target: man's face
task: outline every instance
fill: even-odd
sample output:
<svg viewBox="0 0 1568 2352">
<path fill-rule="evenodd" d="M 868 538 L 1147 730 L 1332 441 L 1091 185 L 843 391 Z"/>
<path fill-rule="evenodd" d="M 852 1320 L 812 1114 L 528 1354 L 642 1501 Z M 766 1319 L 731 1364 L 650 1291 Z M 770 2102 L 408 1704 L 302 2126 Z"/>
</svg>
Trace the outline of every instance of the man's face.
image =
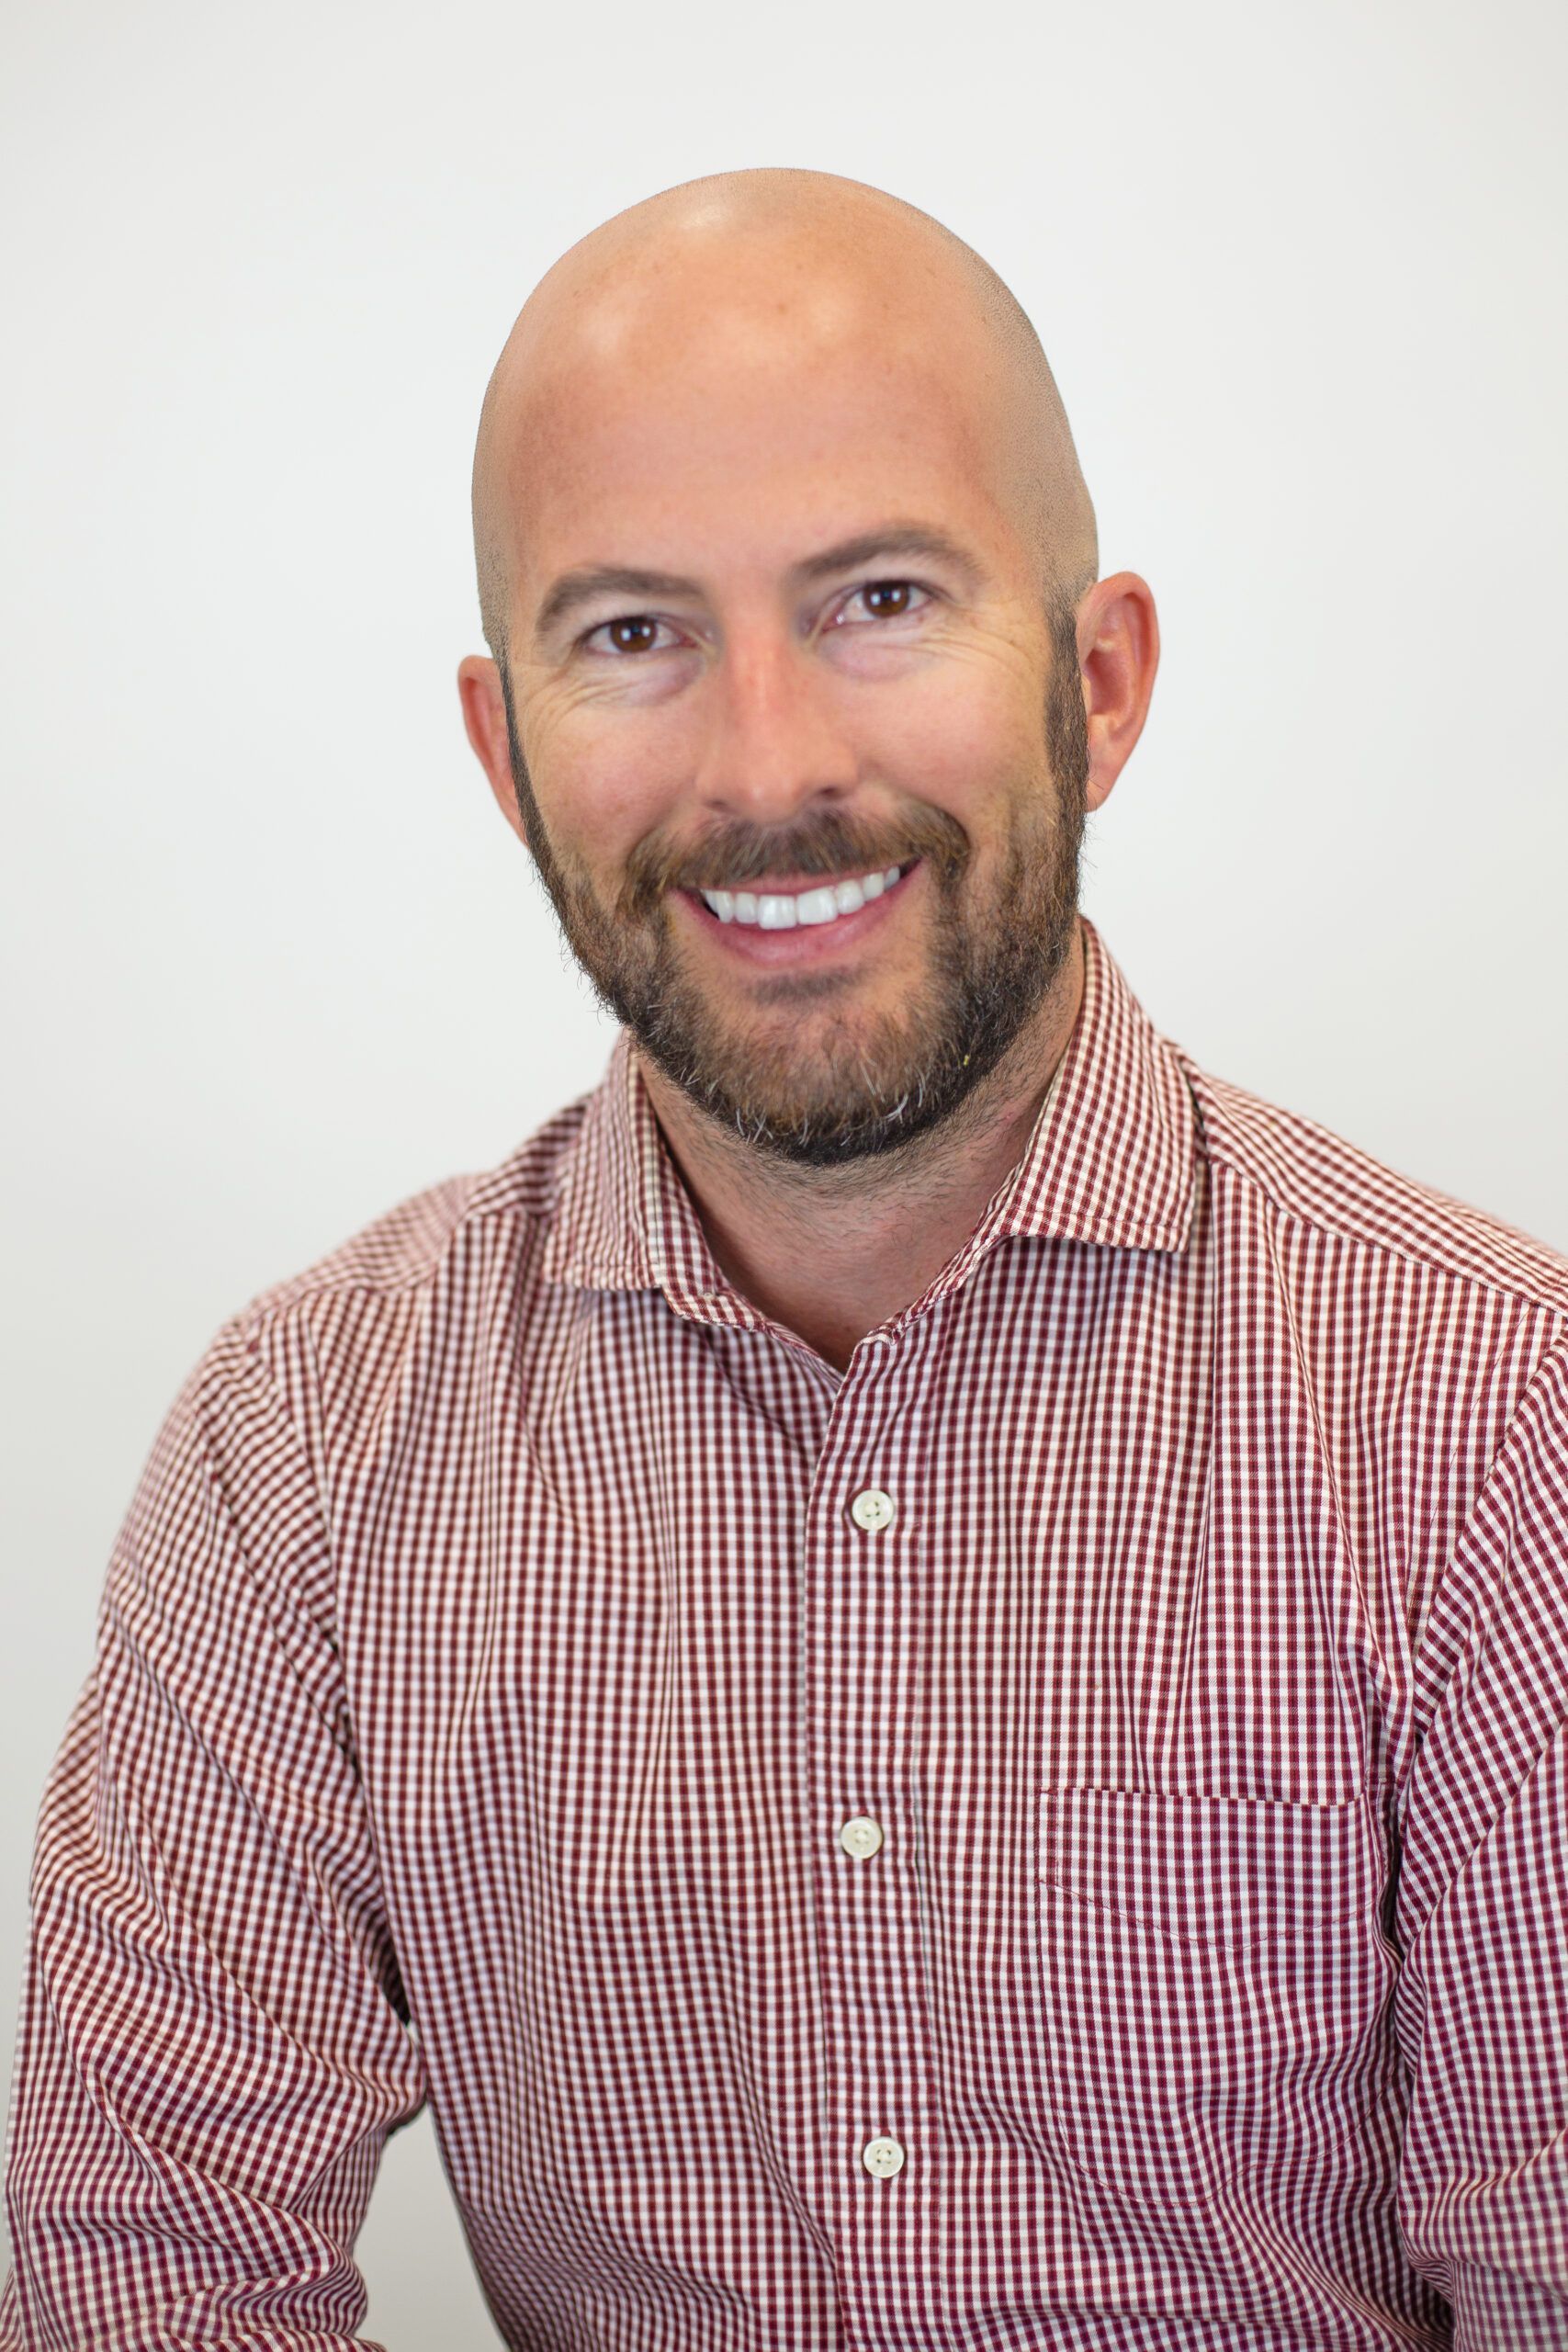
<svg viewBox="0 0 1568 2352">
<path fill-rule="evenodd" d="M 773 1155 L 807 1166 L 840 1165 L 897 1147 L 957 1111 L 1039 1009 L 1073 941 L 1089 754 L 1072 612 L 1045 612 L 1042 558 L 987 461 L 986 419 L 961 372 L 826 334 L 818 352 L 780 345 L 761 320 L 695 354 L 592 371 L 539 405 L 531 450 L 531 499 L 503 686 L 521 825 L 573 951 L 602 997 L 667 1077 L 705 1111 Z M 569 605 L 559 592 L 567 576 L 613 571 L 660 576 L 660 584 L 583 581 Z M 916 527 L 926 545 L 890 543 Z"/>
</svg>

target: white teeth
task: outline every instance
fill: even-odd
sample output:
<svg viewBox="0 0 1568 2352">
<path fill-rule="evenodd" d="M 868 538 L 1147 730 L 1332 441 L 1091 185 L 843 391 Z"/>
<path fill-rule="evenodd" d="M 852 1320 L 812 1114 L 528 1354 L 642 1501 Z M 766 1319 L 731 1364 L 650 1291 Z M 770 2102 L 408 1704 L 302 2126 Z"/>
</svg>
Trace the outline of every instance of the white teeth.
<svg viewBox="0 0 1568 2352">
<path fill-rule="evenodd" d="M 770 930 L 828 924 L 878 898 L 898 879 L 900 870 L 896 865 L 884 871 L 811 888 L 794 895 L 704 890 L 701 897 L 722 922 L 737 922 Z"/>
</svg>

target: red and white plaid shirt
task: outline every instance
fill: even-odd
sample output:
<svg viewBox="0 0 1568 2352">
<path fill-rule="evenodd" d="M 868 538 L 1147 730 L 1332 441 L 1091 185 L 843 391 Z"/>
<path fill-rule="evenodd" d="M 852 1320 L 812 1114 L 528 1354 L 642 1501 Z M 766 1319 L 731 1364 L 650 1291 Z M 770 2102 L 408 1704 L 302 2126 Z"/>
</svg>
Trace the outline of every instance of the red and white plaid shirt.
<svg viewBox="0 0 1568 2352">
<path fill-rule="evenodd" d="M 426 2103 L 496 2324 L 516 2352 L 976 2348 L 1568 2346 L 1568 1262 L 1203 1071 L 1152 1027 L 1089 924 L 1082 1014 L 1024 1159 L 941 1277 L 859 1345 L 842 1376 L 732 1291 L 712 1260 L 622 1035 L 604 1082 L 499 1166 L 415 1196 L 223 1325 L 171 1408 L 113 1552 L 95 1666 L 50 1779 L 39 1838 L 6 2187 L 17 2255 L 0 2318 L 3 2347 L 346 2346 L 366 2309 L 352 2251 L 386 2136 Z"/>
</svg>

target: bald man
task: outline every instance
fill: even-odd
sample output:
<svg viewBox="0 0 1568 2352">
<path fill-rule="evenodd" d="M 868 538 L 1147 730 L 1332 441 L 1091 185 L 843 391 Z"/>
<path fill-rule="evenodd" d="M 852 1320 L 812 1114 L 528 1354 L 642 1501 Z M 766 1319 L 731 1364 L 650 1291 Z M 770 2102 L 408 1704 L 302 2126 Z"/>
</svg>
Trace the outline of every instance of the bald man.
<svg viewBox="0 0 1568 2352">
<path fill-rule="evenodd" d="M 347 2347 L 365 2312 L 353 2249 L 386 2136 L 428 2105 L 491 2312 L 515 2352 L 805 2347 L 1542 2347 L 1568 2342 L 1568 1262 L 1203 1070 L 1152 1025 L 1077 900 L 1079 841 L 1139 740 L 1159 659 L 1154 597 L 1133 572 L 1100 579 L 1093 512 L 1050 368 L 1013 296 L 951 232 L 886 193 L 824 175 L 761 170 L 696 181 L 632 207 L 557 262 L 518 318 L 484 400 L 473 486 L 485 656 L 458 672 L 468 736 L 581 966 L 622 1024 L 603 1080 L 493 1168 L 412 1198 L 224 1323 L 169 1411 L 112 1555 L 95 1665 L 51 1776 L 39 1837 L 7 2187 L 17 2264 L 0 2310 L 0 2347 Z"/>
</svg>

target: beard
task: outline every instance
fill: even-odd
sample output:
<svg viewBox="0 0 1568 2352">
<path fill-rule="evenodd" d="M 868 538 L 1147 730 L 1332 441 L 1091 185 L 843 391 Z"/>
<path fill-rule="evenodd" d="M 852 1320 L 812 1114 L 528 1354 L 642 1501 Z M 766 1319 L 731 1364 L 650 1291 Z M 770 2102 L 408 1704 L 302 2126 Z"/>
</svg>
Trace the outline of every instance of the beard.
<svg viewBox="0 0 1568 2352">
<path fill-rule="evenodd" d="M 1071 606 L 1060 604 L 1051 613 L 1052 667 L 1043 720 L 1042 774 L 1022 781 L 997 872 L 980 896 L 969 835 L 950 813 L 913 802 L 894 835 L 823 810 L 790 831 L 733 825 L 679 845 L 652 833 L 631 853 L 615 909 L 603 908 L 586 874 L 549 843 L 523 754 L 507 668 L 500 663 L 514 787 L 525 840 L 570 950 L 599 997 L 656 1065 L 708 1117 L 771 1158 L 800 1167 L 838 1168 L 898 1148 L 953 1118 L 998 1064 L 1043 1003 L 1068 956 L 1076 930 L 1089 756 Z M 924 980 L 897 1012 L 836 1013 L 833 999 L 854 989 L 853 973 L 781 974 L 753 989 L 753 1003 L 776 1014 L 760 1022 L 722 1004 L 685 969 L 666 902 L 671 888 L 733 888 L 774 870 L 821 877 L 874 872 L 919 857 L 928 868 L 932 939 Z M 778 1009 L 818 1013 L 809 1045 Z"/>
</svg>

